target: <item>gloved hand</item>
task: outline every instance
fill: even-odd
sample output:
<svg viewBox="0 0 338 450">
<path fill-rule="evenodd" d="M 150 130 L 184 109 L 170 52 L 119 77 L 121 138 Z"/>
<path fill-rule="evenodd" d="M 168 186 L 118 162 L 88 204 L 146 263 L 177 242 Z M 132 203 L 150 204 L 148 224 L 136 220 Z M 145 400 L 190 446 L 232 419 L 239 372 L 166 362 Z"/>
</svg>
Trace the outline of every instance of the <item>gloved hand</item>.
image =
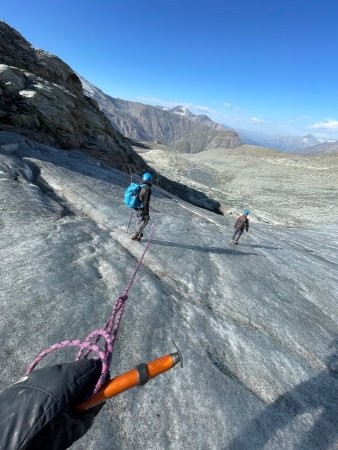
<svg viewBox="0 0 338 450">
<path fill-rule="evenodd" d="M 34 371 L 29 375 L 0 393 L 0 450 L 11 449 L 38 450 L 62 450 L 67 448 L 86 433 L 93 423 L 95 417 L 103 406 L 103 403 L 83 413 L 74 412 L 74 407 L 91 396 L 94 387 L 101 372 L 101 361 L 83 359 L 74 362 L 45 367 Z"/>
<path fill-rule="evenodd" d="M 144 214 L 144 220 L 149 221 L 150 219 L 149 214 Z"/>
</svg>

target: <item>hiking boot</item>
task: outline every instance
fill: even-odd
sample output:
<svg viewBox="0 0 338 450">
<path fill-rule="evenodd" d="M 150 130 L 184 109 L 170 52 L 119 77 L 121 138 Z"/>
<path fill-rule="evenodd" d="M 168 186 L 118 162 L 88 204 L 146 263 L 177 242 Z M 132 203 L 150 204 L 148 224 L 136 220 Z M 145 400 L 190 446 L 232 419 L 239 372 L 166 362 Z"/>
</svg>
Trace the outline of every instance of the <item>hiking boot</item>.
<svg viewBox="0 0 338 450">
<path fill-rule="evenodd" d="M 138 235 L 140 234 L 134 233 L 131 237 L 132 240 L 136 240 L 140 241 L 141 237 L 141 236 Z"/>
<path fill-rule="evenodd" d="M 234 241 L 233 243 L 234 245 L 238 245 L 238 242 Z"/>
</svg>

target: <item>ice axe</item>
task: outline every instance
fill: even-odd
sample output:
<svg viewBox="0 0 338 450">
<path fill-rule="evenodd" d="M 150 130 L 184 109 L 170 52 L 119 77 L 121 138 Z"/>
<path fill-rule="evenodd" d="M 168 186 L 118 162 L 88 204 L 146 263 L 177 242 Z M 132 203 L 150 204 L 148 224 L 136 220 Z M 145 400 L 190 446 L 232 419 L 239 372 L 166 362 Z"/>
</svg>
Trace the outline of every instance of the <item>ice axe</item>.
<svg viewBox="0 0 338 450">
<path fill-rule="evenodd" d="M 112 379 L 106 382 L 101 391 L 100 391 L 88 400 L 75 407 L 76 411 L 81 412 L 85 411 L 135 386 L 142 386 L 148 382 L 151 379 L 171 369 L 179 363 L 181 363 L 181 367 L 183 367 L 183 357 L 177 345 L 173 342 L 176 348 L 176 352 L 169 354 L 163 356 L 147 363 L 143 363 L 137 366 L 133 369 L 129 371 L 119 375 Z"/>
</svg>

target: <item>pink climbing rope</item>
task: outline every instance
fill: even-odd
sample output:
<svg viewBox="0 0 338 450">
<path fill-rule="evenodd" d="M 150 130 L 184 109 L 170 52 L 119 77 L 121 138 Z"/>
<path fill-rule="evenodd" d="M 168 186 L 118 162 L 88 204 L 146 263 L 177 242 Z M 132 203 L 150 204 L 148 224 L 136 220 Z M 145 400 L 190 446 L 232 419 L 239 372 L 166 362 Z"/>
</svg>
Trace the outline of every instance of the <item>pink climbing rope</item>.
<svg viewBox="0 0 338 450">
<path fill-rule="evenodd" d="M 132 285 L 150 244 L 154 232 L 155 222 L 153 222 L 147 244 L 129 281 L 124 291 L 115 301 L 111 314 L 106 323 L 105 327 L 97 329 L 92 332 L 83 340 L 66 340 L 55 344 L 42 352 L 31 364 L 26 371 L 25 375 L 28 375 L 43 358 L 55 350 L 70 347 L 80 347 L 76 360 L 82 357 L 87 357 L 92 351 L 98 355 L 102 362 L 101 374 L 94 389 L 93 394 L 97 393 L 102 387 L 106 380 L 109 368 L 111 362 L 113 349 L 116 339 L 125 306 L 125 303 L 128 298 L 129 291 Z M 98 344 L 100 339 L 104 339 L 104 350 Z"/>
</svg>

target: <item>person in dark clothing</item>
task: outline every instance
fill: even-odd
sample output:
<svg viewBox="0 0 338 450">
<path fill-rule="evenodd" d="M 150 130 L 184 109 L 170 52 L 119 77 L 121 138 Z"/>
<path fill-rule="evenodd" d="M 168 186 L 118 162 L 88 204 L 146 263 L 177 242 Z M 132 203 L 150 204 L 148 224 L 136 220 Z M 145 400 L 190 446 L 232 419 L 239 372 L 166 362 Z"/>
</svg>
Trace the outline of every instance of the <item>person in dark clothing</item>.
<svg viewBox="0 0 338 450">
<path fill-rule="evenodd" d="M 77 412 L 74 407 L 90 397 L 101 372 L 101 361 L 92 359 L 81 359 L 74 362 L 54 365 L 35 370 L 14 384 L 0 392 L 0 450 L 63 450 L 68 448 L 86 433 L 92 425 L 96 416 L 102 408 L 103 404 L 98 405 L 84 412 Z"/>
<path fill-rule="evenodd" d="M 140 201 L 142 202 L 142 206 L 140 208 L 136 208 L 137 225 L 134 233 L 132 234 L 131 239 L 140 241 L 143 235 L 143 231 L 150 219 L 149 214 L 149 209 L 151 193 L 151 185 L 152 175 L 149 173 L 144 173 L 142 180 L 141 188 L 138 196 Z"/>
<path fill-rule="evenodd" d="M 235 230 L 234 231 L 231 241 L 231 243 L 237 245 L 240 238 L 244 231 L 245 228 L 248 233 L 249 225 L 248 215 L 251 213 L 250 212 L 249 210 L 245 209 L 242 215 L 238 217 L 234 225 Z"/>
</svg>

